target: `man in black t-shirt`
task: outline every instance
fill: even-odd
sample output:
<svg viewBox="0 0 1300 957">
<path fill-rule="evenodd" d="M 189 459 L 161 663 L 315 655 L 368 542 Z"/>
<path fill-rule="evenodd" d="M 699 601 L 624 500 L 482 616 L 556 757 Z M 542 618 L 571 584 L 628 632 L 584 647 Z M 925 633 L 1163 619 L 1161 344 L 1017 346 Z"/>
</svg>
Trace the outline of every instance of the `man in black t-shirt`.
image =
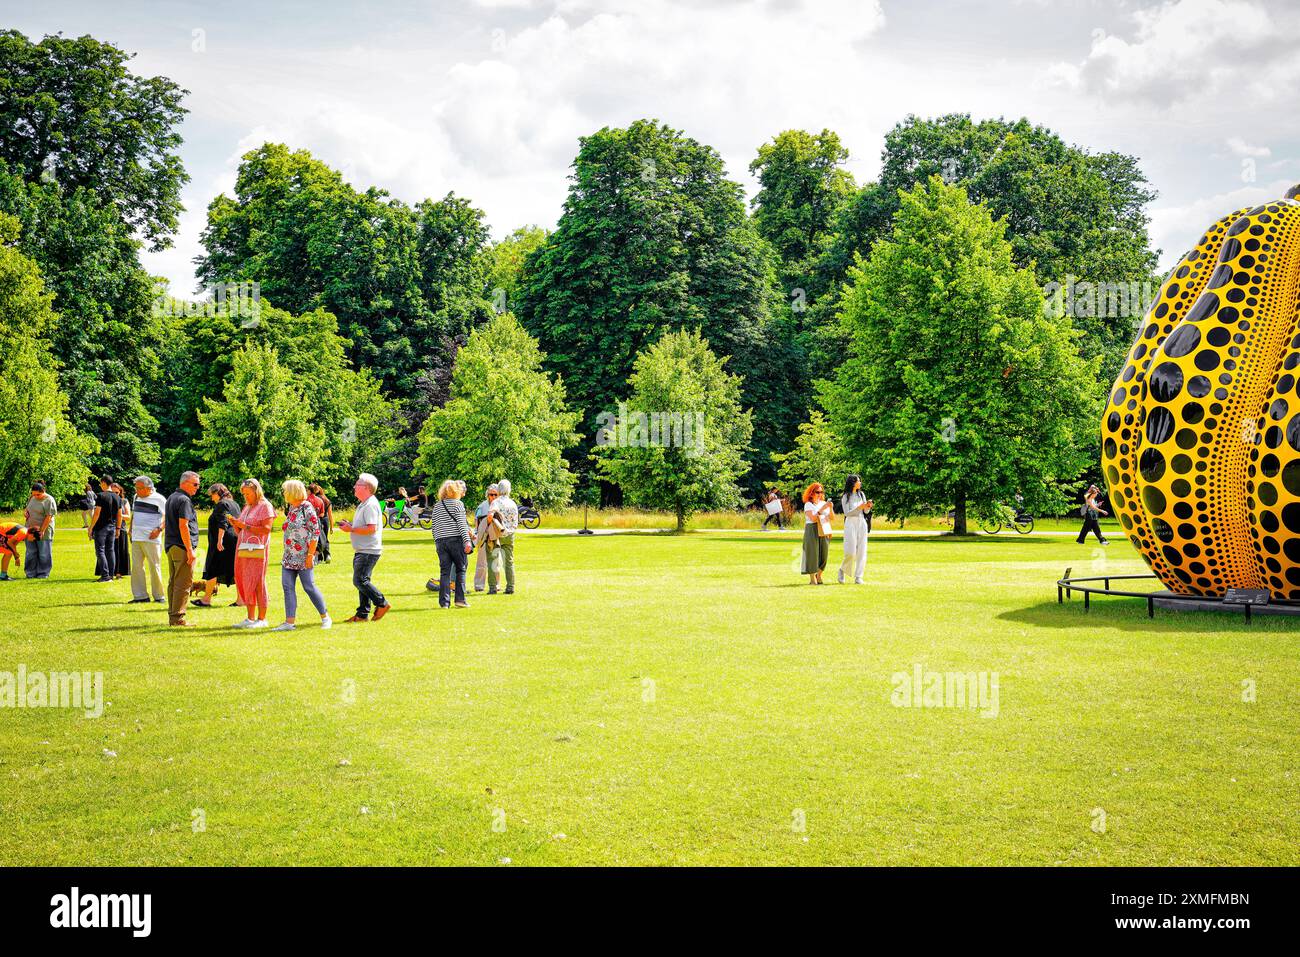
<svg viewBox="0 0 1300 957">
<path fill-rule="evenodd" d="M 96 561 L 96 575 L 99 582 L 113 581 L 116 573 L 116 543 L 123 521 L 122 499 L 110 489 L 114 480 L 110 474 L 99 477 L 100 492 L 96 496 L 94 509 L 89 523 L 88 536 L 94 542 Z"/>
<path fill-rule="evenodd" d="M 200 486 L 200 475 L 192 471 L 186 471 L 181 477 L 178 489 L 168 497 L 164 511 L 164 549 L 169 565 L 168 598 L 169 625 L 185 627 L 191 625 L 185 619 L 192 583 L 198 536 L 198 525 L 192 498 Z"/>
</svg>

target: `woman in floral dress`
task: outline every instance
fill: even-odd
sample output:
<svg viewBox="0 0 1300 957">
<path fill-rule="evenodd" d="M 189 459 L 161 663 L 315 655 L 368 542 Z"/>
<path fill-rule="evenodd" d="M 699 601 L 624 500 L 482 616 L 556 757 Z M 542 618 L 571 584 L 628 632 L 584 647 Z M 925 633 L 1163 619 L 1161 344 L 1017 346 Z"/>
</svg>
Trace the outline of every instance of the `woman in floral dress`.
<svg viewBox="0 0 1300 957">
<path fill-rule="evenodd" d="M 283 484 L 283 493 L 287 506 L 283 528 L 282 584 L 285 604 L 285 622 L 272 630 L 279 631 L 295 630 L 297 601 L 296 584 L 300 582 L 305 593 L 321 616 L 321 627 L 327 629 L 332 625 L 324 598 L 314 581 L 314 567 L 316 551 L 321 537 L 320 519 L 313 505 L 307 501 L 307 490 L 303 482 L 291 479 Z"/>
</svg>

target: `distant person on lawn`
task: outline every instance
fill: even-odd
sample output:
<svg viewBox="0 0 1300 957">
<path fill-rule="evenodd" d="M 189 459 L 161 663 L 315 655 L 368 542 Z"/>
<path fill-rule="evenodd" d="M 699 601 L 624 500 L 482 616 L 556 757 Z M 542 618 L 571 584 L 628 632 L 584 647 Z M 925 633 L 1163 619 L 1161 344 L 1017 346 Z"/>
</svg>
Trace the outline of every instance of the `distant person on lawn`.
<svg viewBox="0 0 1300 957">
<path fill-rule="evenodd" d="M 17 555 L 17 545 L 28 540 L 28 528 L 17 523 L 0 523 L 0 581 L 7 581 L 12 580 L 8 574 L 10 563 Z"/>
<path fill-rule="evenodd" d="M 431 512 L 434 523 L 433 533 L 439 560 L 439 603 L 442 608 L 452 607 L 451 593 L 453 577 L 455 585 L 455 607 L 466 608 L 465 582 L 468 555 L 474 550 L 464 506 L 460 500 L 461 492 L 460 483 L 449 479 L 440 486 L 438 501 Z"/>
<path fill-rule="evenodd" d="M 104 475 L 99 478 L 100 491 L 97 495 L 91 517 L 88 535 L 94 543 L 96 562 L 95 573 L 99 582 L 110 582 L 115 578 L 117 537 L 120 532 L 122 521 L 122 500 L 111 489 L 114 479 L 109 475 Z"/>
<path fill-rule="evenodd" d="M 1084 503 L 1080 510 L 1084 521 L 1077 540 L 1077 544 L 1084 544 L 1089 531 L 1093 531 L 1101 546 L 1109 545 L 1108 541 L 1102 536 L 1098 518 L 1109 514 L 1101 509 L 1099 504 L 1100 490 L 1095 484 L 1089 486 L 1085 492 Z"/>
<path fill-rule="evenodd" d="M 769 523 L 775 521 L 778 531 L 783 529 L 783 506 L 779 491 L 773 488 L 765 495 L 762 502 L 766 515 L 761 527 L 766 532 Z"/>
<path fill-rule="evenodd" d="M 301 481 L 287 480 L 282 487 L 286 508 L 283 527 L 282 584 L 285 606 L 285 621 L 273 631 L 293 631 L 296 627 L 297 592 L 296 585 L 300 582 L 305 593 L 320 615 L 322 630 L 333 627 L 325 601 L 314 580 L 314 565 L 320 537 L 320 519 L 315 508 L 307 499 L 307 489 Z"/>
<path fill-rule="evenodd" d="M 113 483 L 112 490 L 121 500 L 121 520 L 115 546 L 115 563 L 114 580 L 129 576 L 131 571 L 131 555 L 130 528 L 133 512 L 124 488 L 119 483 Z"/>
<path fill-rule="evenodd" d="M 149 476 L 141 475 L 134 479 L 135 491 L 130 530 L 132 603 L 144 603 L 152 600 L 156 603 L 166 602 L 161 574 L 163 551 L 162 537 L 167 500 L 157 492 L 153 481 Z"/>
<path fill-rule="evenodd" d="M 512 488 L 509 479 L 502 479 L 497 482 L 499 495 L 492 507 L 492 514 L 496 515 L 502 531 L 494 549 L 500 549 L 500 563 L 503 567 L 505 578 L 505 594 L 509 595 L 515 592 L 514 538 L 519 522 L 519 513 L 518 506 L 510 496 Z M 488 594 L 496 594 L 498 589 L 499 573 L 495 567 L 495 561 L 489 561 L 488 574 Z"/>
<path fill-rule="evenodd" d="M 823 585 L 822 576 L 828 560 L 833 510 L 831 503 L 826 500 L 823 486 L 815 481 L 804 492 L 804 509 L 805 519 L 801 571 L 809 576 L 809 584 Z"/>
<path fill-rule="evenodd" d="M 25 508 L 24 519 L 29 535 L 25 549 L 24 569 L 27 579 L 48 579 L 52 570 L 52 539 L 54 535 L 57 506 L 53 497 L 47 493 L 43 482 L 32 482 L 30 497 Z"/>
<path fill-rule="evenodd" d="M 93 483 L 87 482 L 85 489 L 79 501 L 81 516 L 83 524 L 83 529 L 87 529 L 91 526 L 89 520 L 95 506 L 97 491 Z"/>
<path fill-rule="evenodd" d="M 308 486 L 308 502 L 315 508 L 320 521 L 321 532 L 317 552 L 317 563 L 330 563 L 330 549 L 329 532 L 333 522 L 332 503 L 318 483 L 313 483 Z"/>
<path fill-rule="evenodd" d="M 213 506 L 207 525 L 207 547 L 202 575 L 204 593 L 202 598 L 194 601 L 195 606 L 212 608 L 212 600 L 220 585 L 235 586 L 235 566 L 239 535 L 231 520 L 238 519 L 241 509 L 235 502 L 229 488 L 221 483 L 213 483 L 207 491 Z"/>
<path fill-rule="evenodd" d="M 164 511 L 164 528 L 163 543 L 169 566 L 168 593 L 169 626 L 186 627 L 192 625 L 185 619 L 193 579 L 194 565 L 197 555 L 198 525 L 192 497 L 199 490 L 200 478 L 197 472 L 187 471 L 182 474 L 178 489 L 168 497 Z"/>
<path fill-rule="evenodd" d="M 841 501 L 844 518 L 844 555 L 838 574 L 838 581 L 843 585 L 847 574 L 852 574 L 854 583 L 862 585 L 867 555 L 869 525 L 868 516 L 874 504 L 862 491 L 861 478 L 855 474 L 850 474 L 846 479 Z"/>
<path fill-rule="evenodd" d="M 338 527 L 349 534 L 354 551 L 353 570 L 353 583 L 359 593 L 359 604 L 355 615 L 347 621 L 355 623 L 368 622 L 372 605 L 374 606 L 374 620 L 379 621 L 392 607 L 372 581 L 373 570 L 382 556 L 382 516 L 378 500 L 374 497 L 379 483 L 372 474 L 362 472 L 353 487 L 358 503 L 352 521 L 340 520 Z"/>
<path fill-rule="evenodd" d="M 487 488 L 484 500 L 478 506 L 474 514 L 475 522 L 474 538 L 477 551 L 475 563 L 474 584 L 474 592 L 482 592 L 486 589 L 488 566 L 491 557 L 489 553 L 488 517 L 493 504 L 499 496 L 499 488 L 495 483 Z"/>
<path fill-rule="evenodd" d="M 230 524 L 239 532 L 235 563 L 235 583 L 240 600 L 246 610 L 246 619 L 233 627 L 241 628 L 267 628 L 266 618 L 269 602 L 266 581 L 270 536 L 277 511 L 267 498 L 259 481 L 250 477 L 242 482 L 240 488 L 245 504 L 238 518 L 230 518 Z"/>
</svg>

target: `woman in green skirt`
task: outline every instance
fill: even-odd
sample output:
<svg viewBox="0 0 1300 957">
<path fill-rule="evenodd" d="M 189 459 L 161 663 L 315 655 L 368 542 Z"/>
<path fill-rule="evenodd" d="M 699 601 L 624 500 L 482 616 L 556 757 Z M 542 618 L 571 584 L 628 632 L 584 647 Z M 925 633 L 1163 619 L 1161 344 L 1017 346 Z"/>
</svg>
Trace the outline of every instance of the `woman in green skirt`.
<svg viewBox="0 0 1300 957">
<path fill-rule="evenodd" d="M 813 482 L 804 493 L 805 526 L 804 531 L 801 573 L 809 575 L 809 584 L 823 585 L 822 576 L 828 560 L 831 527 L 832 505 L 826 498 L 823 486 L 819 483 Z"/>
</svg>

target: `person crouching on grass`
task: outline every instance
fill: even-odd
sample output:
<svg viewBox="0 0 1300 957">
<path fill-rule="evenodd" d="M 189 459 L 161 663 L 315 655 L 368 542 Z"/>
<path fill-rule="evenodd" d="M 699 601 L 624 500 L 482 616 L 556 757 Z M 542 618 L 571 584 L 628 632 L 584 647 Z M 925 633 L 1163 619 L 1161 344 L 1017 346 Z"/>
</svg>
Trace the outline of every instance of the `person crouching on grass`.
<svg viewBox="0 0 1300 957">
<path fill-rule="evenodd" d="M 267 628 L 266 617 L 269 603 L 266 581 L 270 536 L 276 512 L 274 507 L 267 499 L 259 481 L 250 478 L 243 481 L 239 487 L 246 503 L 238 518 L 230 518 L 229 522 L 239 533 L 235 563 L 235 579 L 238 595 L 246 611 L 247 618 L 233 627 L 243 628 Z"/>
<path fill-rule="evenodd" d="M 296 583 L 300 581 L 305 593 L 321 616 L 321 626 L 324 630 L 332 627 L 325 600 L 314 581 L 314 563 L 320 537 L 320 519 L 313 505 L 307 501 L 307 489 L 301 481 L 288 480 L 282 486 L 286 507 L 283 529 L 282 584 L 285 606 L 285 622 L 272 630 L 279 631 L 291 631 L 295 629 L 297 600 Z"/>
<path fill-rule="evenodd" d="M 29 534 L 27 527 L 14 523 L 0 523 L 0 581 L 7 581 L 12 580 L 8 574 L 8 570 L 11 562 L 17 555 L 16 545 L 28 540 Z"/>
<path fill-rule="evenodd" d="M 356 623 L 369 621 L 371 604 L 375 606 L 374 621 L 378 621 L 391 610 L 391 605 L 371 580 L 372 573 L 382 554 L 382 516 L 378 500 L 374 497 L 378 486 L 376 477 L 368 473 L 361 473 L 353 487 L 358 502 L 352 521 L 340 520 L 337 526 L 343 531 L 349 533 L 354 551 L 353 582 L 359 593 L 359 604 L 356 614 L 347 621 Z"/>
<path fill-rule="evenodd" d="M 805 521 L 801 573 L 809 575 L 809 585 L 823 585 L 822 576 L 828 561 L 831 528 L 832 504 L 826 500 L 824 489 L 820 483 L 814 482 L 804 492 Z"/>
</svg>

